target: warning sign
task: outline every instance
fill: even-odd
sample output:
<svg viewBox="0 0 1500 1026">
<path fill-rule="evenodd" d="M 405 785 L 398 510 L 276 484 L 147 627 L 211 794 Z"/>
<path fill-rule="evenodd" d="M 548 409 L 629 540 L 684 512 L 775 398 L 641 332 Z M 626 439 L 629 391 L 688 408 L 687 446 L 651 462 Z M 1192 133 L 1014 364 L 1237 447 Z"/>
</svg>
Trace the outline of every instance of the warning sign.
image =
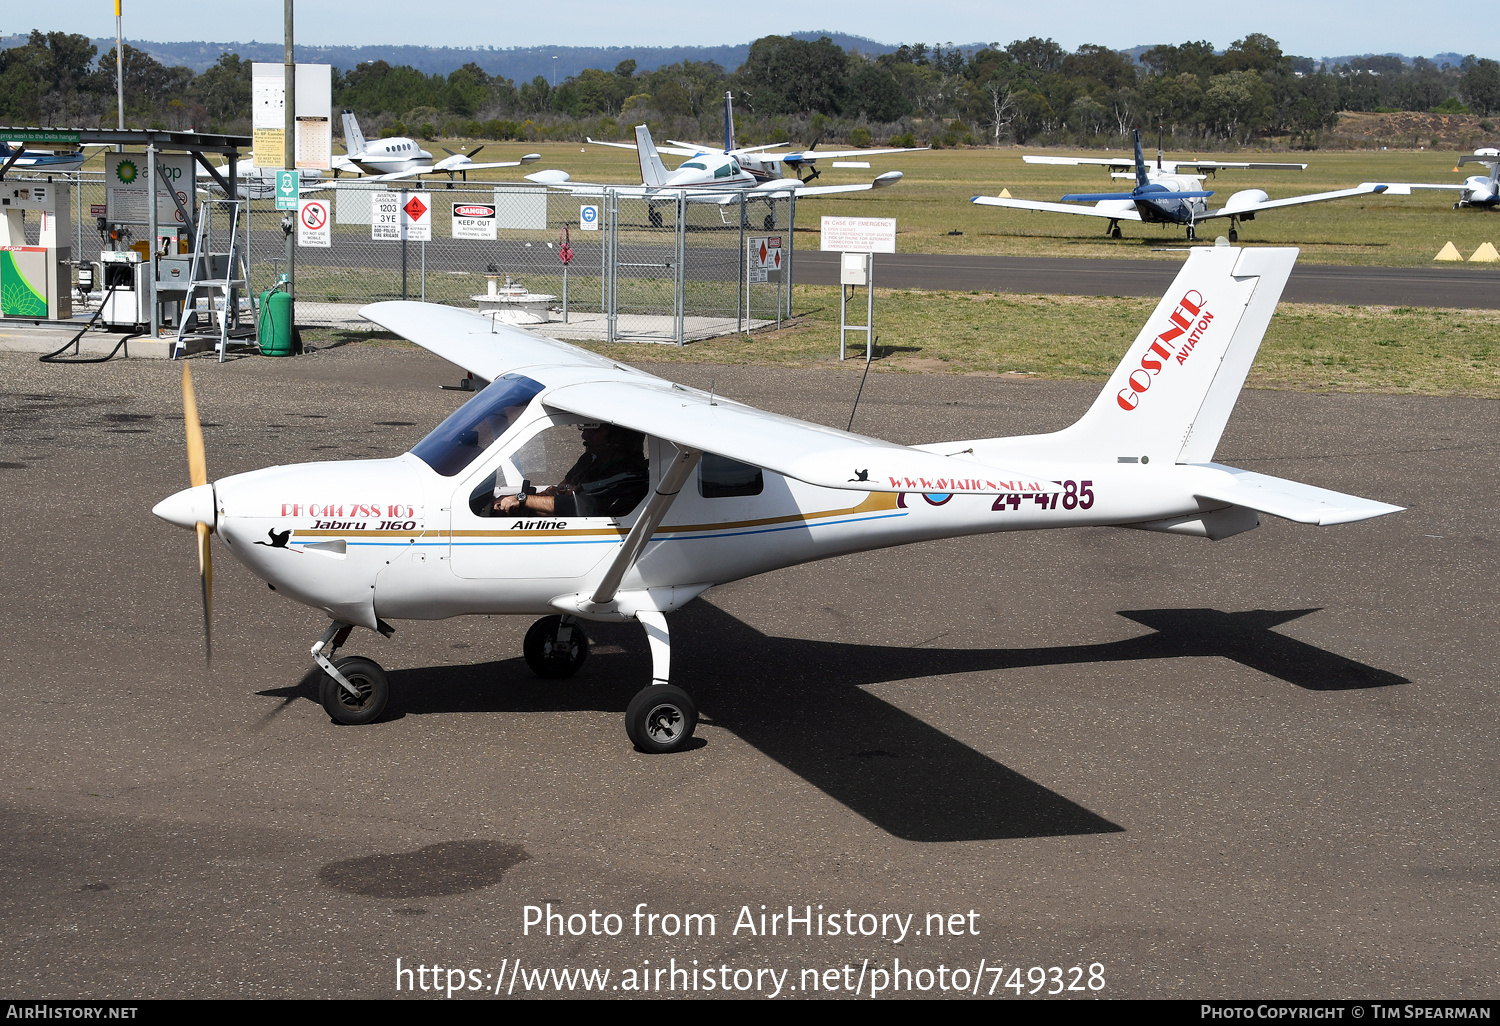
<svg viewBox="0 0 1500 1026">
<path fill-rule="evenodd" d="M 401 232 L 400 207 L 400 194 L 393 192 L 377 192 L 372 196 L 371 211 L 371 240 L 376 241 L 400 241 L 402 237 Z"/>
<path fill-rule="evenodd" d="M 299 201 L 298 216 L 298 247 L 331 248 L 331 212 L 328 199 L 303 199 Z"/>
<path fill-rule="evenodd" d="M 414 241 L 429 241 L 431 237 L 431 206 L 423 199 L 423 194 L 411 193 L 402 193 L 401 216 L 401 235 L 403 239 Z"/>
<path fill-rule="evenodd" d="M 752 284 L 779 282 L 782 265 L 782 238 L 777 236 L 751 238 L 747 240 L 747 258 L 748 281 Z"/>
<path fill-rule="evenodd" d="M 454 239 L 497 240 L 497 211 L 495 205 L 475 203 L 453 203 L 451 235 Z"/>
</svg>

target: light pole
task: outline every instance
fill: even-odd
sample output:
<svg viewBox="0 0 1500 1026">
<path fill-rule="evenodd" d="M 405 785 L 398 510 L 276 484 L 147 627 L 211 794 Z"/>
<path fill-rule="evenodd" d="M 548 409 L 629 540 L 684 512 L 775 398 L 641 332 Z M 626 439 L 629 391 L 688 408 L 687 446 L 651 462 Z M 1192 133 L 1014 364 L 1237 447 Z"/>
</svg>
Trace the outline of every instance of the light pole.
<svg viewBox="0 0 1500 1026">
<path fill-rule="evenodd" d="M 122 0 L 115 0 L 115 9 L 117 33 L 117 93 L 118 115 L 118 129 L 123 131 L 125 127 L 124 102 L 123 95 L 123 57 L 122 34 Z M 117 152 L 124 150 L 122 145 L 117 147 Z"/>
<path fill-rule="evenodd" d="M 294 27 L 293 10 L 293 0 L 284 0 L 284 169 L 295 172 L 296 167 L 295 74 L 293 31 Z M 288 313 L 288 329 L 294 331 L 295 319 L 295 281 L 294 262 L 296 246 L 295 231 L 287 231 L 285 239 L 285 262 L 287 281 L 287 293 L 292 299 Z M 298 213 L 294 210 L 292 214 L 294 226 Z"/>
<path fill-rule="evenodd" d="M 556 89 L 556 73 L 558 56 L 554 55 L 551 57 L 552 63 L 552 88 Z"/>
</svg>

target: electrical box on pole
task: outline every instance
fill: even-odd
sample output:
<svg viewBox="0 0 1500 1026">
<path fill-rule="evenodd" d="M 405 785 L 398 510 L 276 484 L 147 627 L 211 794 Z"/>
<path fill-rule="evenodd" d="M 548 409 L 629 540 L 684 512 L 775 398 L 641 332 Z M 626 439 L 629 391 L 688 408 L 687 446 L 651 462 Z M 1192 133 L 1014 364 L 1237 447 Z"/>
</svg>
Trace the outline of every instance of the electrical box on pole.
<svg viewBox="0 0 1500 1026">
<path fill-rule="evenodd" d="M 840 327 L 840 360 L 847 358 L 846 341 L 848 332 L 862 332 L 866 337 L 866 363 L 873 359 L 873 279 L 874 253 L 895 253 L 896 220 L 884 218 L 846 218 L 825 216 L 821 219 L 820 250 L 840 252 L 840 278 L 841 300 Z M 858 288 L 866 289 L 866 316 L 864 325 L 850 324 L 848 316 L 850 302 Z"/>
</svg>

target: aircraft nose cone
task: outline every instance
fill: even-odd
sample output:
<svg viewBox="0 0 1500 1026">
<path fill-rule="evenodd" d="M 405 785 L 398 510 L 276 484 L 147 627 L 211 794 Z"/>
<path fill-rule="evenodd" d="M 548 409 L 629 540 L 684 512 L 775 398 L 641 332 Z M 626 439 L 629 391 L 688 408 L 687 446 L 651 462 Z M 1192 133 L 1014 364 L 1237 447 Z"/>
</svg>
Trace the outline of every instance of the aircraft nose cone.
<svg viewBox="0 0 1500 1026">
<path fill-rule="evenodd" d="M 153 514 L 168 522 L 181 527 L 191 529 L 201 522 L 213 527 L 216 523 L 214 490 L 212 484 L 206 484 L 179 491 L 158 503 L 152 510 Z"/>
</svg>

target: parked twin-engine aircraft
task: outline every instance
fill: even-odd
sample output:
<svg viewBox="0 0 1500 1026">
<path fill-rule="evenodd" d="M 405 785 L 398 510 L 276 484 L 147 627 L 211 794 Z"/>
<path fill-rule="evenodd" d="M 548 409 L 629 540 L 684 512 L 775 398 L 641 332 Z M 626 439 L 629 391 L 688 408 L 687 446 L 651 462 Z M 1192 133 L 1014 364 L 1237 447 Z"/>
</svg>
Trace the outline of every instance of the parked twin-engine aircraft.
<svg viewBox="0 0 1500 1026">
<path fill-rule="evenodd" d="M 645 628 L 652 657 L 652 682 L 628 703 L 627 736 L 644 751 L 674 751 L 692 737 L 697 715 L 691 696 L 670 682 L 669 613 L 719 584 L 814 560 L 931 539 L 1043 528 L 1114 526 L 1220 540 L 1258 526 L 1260 512 L 1317 525 L 1342 524 L 1393 512 L 1400 507 L 1222 465 L 1212 458 L 1296 257 L 1296 249 L 1196 248 L 1092 407 L 1073 426 L 1051 434 L 900 445 L 766 412 L 619 364 L 615 360 L 450 307 L 388 301 L 363 308 L 365 317 L 491 382 L 404 455 L 386 459 L 278 466 L 209 482 L 188 365 L 184 365 L 184 399 L 191 486 L 156 505 L 156 516 L 197 532 L 206 633 L 211 605 L 210 534 L 276 591 L 331 618 L 311 654 L 323 671 L 320 700 L 335 721 L 366 724 L 380 716 L 390 696 L 386 674 L 367 657 L 332 659 L 356 625 L 390 636 L 390 621 L 486 614 L 540 615 L 522 645 L 526 663 L 543 678 L 575 674 L 589 653 L 583 621 L 637 621 Z"/>
<path fill-rule="evenodd" d="M 236 187 L 241 197 L 256 200 L 275 199 L 277 168 L 256 167 L 253 156 L 239 159 L 236 165 L 236 172 L 239 180 Z M 300 169 L 298 173 L 299 183 L 299 194 L 306 194 L 315 190 L 322 185 L 322 171 L 315 169 Z M 216 193 L 223 193 L 223 187 L 205 167 L 198 165 L 196 171 L 197 184 L 200 189 L 207 189 Z M 227 162 L 214 168 L 220 178 L 227 179 L 230 169 Z"/>
<path fill-rule="evenodd" d="M 1234 192 L 1222 208 L 1210 210 L 1204 200 L 1215 193 L 1201 189 L 1203 174 L 1180 174 L 1174 168 L 1186 165 L 1212 170 L 1227 169 L 1233 166 L 1256 168 L 1265 165 L 1202 161 L 1174 162 L 1172 171 L 1149 168 L 1144 158 L 1138 129 L 1134 134 L 1135 152 L 1132 173 L 1137 186 L 1129 192 L 1068 194 L 1057 203 L 988 196 L 972 196 L 972 203 L 1010 208 L 1106 218 L 1109 222 L 1106 232 L 1111 238 L 1121 238 L 1120 220 L 1185 226 L 1187 240 L 1196 239 L 1196 224 L 1221 217 L 1229 219 L 1228 240 L 1237 242 L 1239 222 L 1253 220 L 1260 213 L 1277 208 L 1385 192 L 1387 185 L 1365 182 L 1358 187 L 1274 200 L 1260 188 Z M 1103 163 L 1111 168 L 1129 166 L 1111 159 L 1081 160 L 1077 163 Z M 1073 162 L 1074 158 L 1040 161 L 1031 162 Z M 1281 169 L 1306 165 L 1269 165 Z"/>
<path fill-rule="evenodd" d="M 1459 172 L 1463 164 L 1478 164 L 1488 168 L 1488 174 L 1471 176 L 1460 183 L 1387 183 L 1387 193 L 1393 195 L 1409 195 L 1412 189 L 1459 190 L 1459 197 L 1453 208 L 1470 207 L 1485 209 L 1495 209 L 1500 203 L 1500 149 L 1488 147 L 1478 149 L 1471 155 L 1462 155 L 1453 170 Z"/>
<path fill-rule="evenodd" d="M 23 142 L 9 143 L 0 141 L 0 176 L 12 170 L 36 173 L 61 173 L 79 171 L 86 159 L 85 150 L 59 152 L 33 149 Z"/>
<path fill-rule="evenodd" d="M 827 151 L 816 151 L 816 142 L 808 149 L 773 152 L 782 144 L 775 143 L 749 147 L 736 147 L 731 92 L 724 93 L 724 147 L 720 153 L 715 146 L 669 140 L 666 147 L 656 147 L 657 153 L 688 157 L 690 161 L 678 168 L 712 173 L 727 178 L 729 173 L 750 175 L 759 184 L 783 181 L 784 167 L 790 169 L 796 178 L 806 184 L 821 176 L 815 165 L 818 160 L 836 161 L 849 158 L 927 150 L 931 147 L 904 147 Z M 589 139 L 590 144 L 626 149 L 638 149 L 638 144 L 607 142 Z M 860 163 L 854 166 L 868 167 L 868 163 Z M 733 172 L 725 173 L 724 168 L 733 168 Z"/>
<path fill-rule="evenodd" d="M 371 141 L 366 140 L 353 112 L 345 109 L 342 116 L 347 155 L 335 156 L 332 161 L 335 173 L 372 174 L 371 181 L 397 180 L 434 174 L 463 175 L 465 181 L 467 172 L 487 169 L 513 167 L 532 163 L 540 159 L 540 153 L 528 154 L 516 161 L 475 163 L 472 159 L 473 154 L 452 153 L 441 161 L 434 162 L 431 153 L 423 149 L 412 138 L 392 137 Z"/>
</svg>

